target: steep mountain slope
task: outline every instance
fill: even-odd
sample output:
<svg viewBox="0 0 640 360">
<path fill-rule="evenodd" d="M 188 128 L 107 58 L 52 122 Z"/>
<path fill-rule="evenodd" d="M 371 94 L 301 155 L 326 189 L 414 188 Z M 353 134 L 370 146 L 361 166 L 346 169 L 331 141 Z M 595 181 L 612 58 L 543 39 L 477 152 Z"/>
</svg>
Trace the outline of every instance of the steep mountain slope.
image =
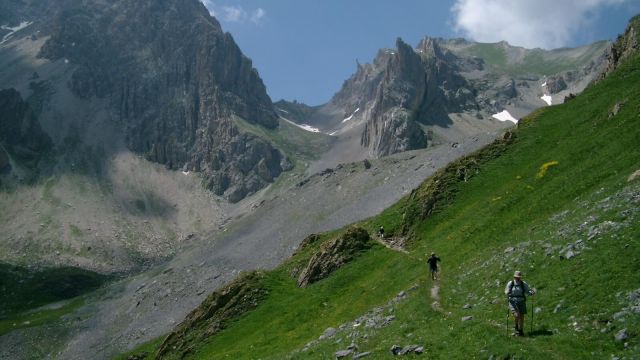
<svg viewBox="0 0 640 360">
<path fill-rule="evenodd" d="M 420 352 L 431 358 L 636 358 L 640 353 L 638 337 L 640 286 L 638 278 L 640 243 L 636 235 L 640 229 L 640 149 L 636 146 L 640 131 L 637 113 L 640 106 L 640 54 L 631 55 L 609 76 L 565 104 L 536 111 L 502 139 L 444 168 L 398 203 L 376 217 L 359 224 L 373 234 L 381 223 L 387 230 L 383 243 L 390 247 L 404 241 L 406 251 L 398 251 L 379 245 L 367 250 L 323 280 L 301 289 L 296 286 L 297 273 L 346 229 L 309 238 L 295 256 L 274 271 L 254 278 L 252 285 L 267 295 L 256 297 L 249 311 L 224 318 L 222 329 L 210 337 L 191 321 L 179 325 L 172 339 L 192 330 L 181 345 L 156 353 L 157 344 L 149 343 L 150 358 L 248 358 L 279 359 L 351 357 L 392 358 L 399 352 Z M 523 270 L 526 280 L 538 289 L 538 294 L 528 302 L 536 319 L 527 318 L 525 338 L 509 337 L 503 287 L 515 269 Z M 427 281 L 425 254 L 435 250 L 443 259 L 441 279 L 437 282 Z M 194 315 L 203 314 L 202 309 L 195 309 Z M 630 34 L 638 39 L 637 29 Z"/>
<path fill-rule="evenodd" d="M 90 103 L 101 102 L 104 119 L 119 130 L 117 142 L 155 162 L 166 165 L 169 169 L 196 170 L 204 176 L 206 187 L 234 202 L 262 188 L 290 166 L 282 153 L 265 140 L 240 132 L 234 124 L 234 116 L 270 129 L 277 127 L 278 121 L 264 86 L 250 60 L 243 55 L 229 34 L 223 33 L 218 23 L 198 1 L 156 3 L 135 1 L 120 1 L 107 4 L 97 1 L 66 1 L 48 5 L 46 16 L 32 18 L 31 2 L 26 1 L 15 12 L 23 11 L 24 15 L 13 18 L 12 23 L 28 20 L 29 25 L 2 43 L 3 70 L 1 75 L 3 86 L 16 88 L 27 97 L 31 92 L 25 87 L 32 82 L 52 89 L 44 99 L 52 108 L 44 107 L 39 119 L 45 130 L 55 122 L 57 143 L 69 136 L 69 127 L 79 127 L 84 141 L 86 124 L 68 120 L 61 124 L 55 119 L 71 117 L 70 106 L 77 105 L 86 108 Z M 61 99 L 59 94 L 68 90 L 72 99 Z M 58 63 L 57 69 L 49 69 Z"/>
<path fill-rule="evenodd" d="M 237 202 L 271 183 L 293 165 L 275 143 L 280 134 L 279 121 L 261 79 L 251 63 L 200 1 L 41 1 L 21 0 L 1 3 L 0 27 L 0 205 L 4 210 L 0 217 L 3 236 L 0 240 L 0 262 L 21 265 L 57 265 L 76 266 L 105 273 L 137 271 L 174 255 L 195 233 L 214 230 L 245 208 L 225 202 Z"/>
<path fill-rule="evenodd" d="M 337 137 L 337 144 L 331 152 L 353 154 L 354 160 L 426 147 L 429 143 L 458 142 L 477 134 L 504 128 L 521 117 L 542 106 L 560 103 L 571 93 L 579 93 L 602 69 L 608 42 L 601 42 L 580 48 L 545 51 L 539 49 L 531 50 L 511 46 L 505 43 L 485 44 L 470 42 L 460 39 L 448 40 L 425 37 L 414 49 L 398 38 L 395 49 L 381 49 L 371 64 L 358 64 L 356 73 L 346 81 L 329 103 L 318 107 L 295 111 L 301 107 L 281 102 L 276 107 L 295 115 L 295 121 L 308 124 Z M 290 113 L 281 113 L 285 118 Z"/>
</svg>

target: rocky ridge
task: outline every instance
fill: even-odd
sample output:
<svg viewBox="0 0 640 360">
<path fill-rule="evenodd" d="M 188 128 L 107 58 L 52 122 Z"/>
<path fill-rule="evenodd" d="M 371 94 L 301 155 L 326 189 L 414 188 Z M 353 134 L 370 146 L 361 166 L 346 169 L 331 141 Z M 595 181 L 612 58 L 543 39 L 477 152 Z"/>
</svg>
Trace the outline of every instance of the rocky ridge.
<svg viewBox="0 0 640 360">
<path fill-rule="evenodd" d="M 154 2 L 124 0 L 112 2 L 70 0 L 48 5 L 48 17 L 32 18 L 34 24 L 29 27 L 33 39 L 46 38 L 37 56 L 50 62 L 63 62 L 70 76 L 65 84 L 80 103 L 104 102 L 110 122 L 121 131 L 121 141 L 132 151 L 142 154 L 149 160 L 163 164 L 169 169 L 200 172 L 208 189 L 235 202 L 264 187 L 291 166 L 284 153 L 267 140 L 241 130 L 238 123 L 244 121 L 269 129 L 278 127 L 278 119 L 261 79 L 248 58 L 243 55 L 230 34 L 224 32 L 200 1 L 170 1 L 160 4 Z M 36 16 L 26 2 L 21 9 L 26 16 Z M 56 76 L 49 76 L 43 81 L 52 80 Z"/>
<path fill-rule="evenodd" d="M 620 35 L 612 46 L 607 55 L 607 62 L 606 67 L 600 77 L 601 79 L 612 73 L 622 61 L 636 53 L 640 48 L 640 15 L 637 15 L 631 19 L 624 33 Z"/>
<path fill-rule="evenodd" d="M 52 143 L 50 138 L 41 128 L 36 116 L 29 105 L 22 98 L 19 92 L 12 88 L 10 89 L 0 90 L 0 171 L 4 170 L 6 171 L 10 170 L 10 156 L 33 169 L 37 168 L 38 163 L 45 154 L 51 149 Z"/>
<path fill-rule="evenodd" d="M 241 276 L 223 288 L 211 294 L 179 324 L 173 332 L 168 335 L 162 343 L 157 354 L 157 359 L 169 358 L 178 353 L 183 358 L 192 350 L 194 345 L 214 335 L 223 329 L 227 323 L 258 306 L 260 300 L 266 296 L 267 292 L 260 284 L 265 274 L 258 272 L 250 272 Z"/>
<path fill-rule="evenodd" d="M 414 49 L 398 38 L 394 49 L 381 49 L 371 63 L 357 63 L 356 71 L 326 105 L 307 107 L 282 101 L 277 104 L 283 117 L 290 116 L 294 122 L 310 124 L 329 134 L 336 136 L 338 144 L 359 141 L 357 145 L 342 145 L 347 153 L 362 152 L 358 159 L 383 156 L 444 142 L 455 142 L 462 137 L 504 128 L 512 124 L 501 117 L 499 122 L 494 116 L 506 111 L 517 120 L 539 107 L 560 102 L 567 96 L 580 92 L 602 70 L 607 42 L 596 43 L 580 48 L 545 51 L 538 49 L 531 50 L 512 46 L 506 43 L 486 44 L 471 42 L 461 39 L 445 39 L 424 37 Z"/>
<path fill-rule="evenodd" d="M 310 284 L 326 277 L 330 274 L 355 257 L 359 251 L 365 250 L 371 246 L 369 241 L 370 237 L 367 231 L 361 228 L 351 228 L 344 234 L 336 239 L 322 245 L 321 249 L 311 257 L 307 265 L 300 273 L 297 280 L 298 287 L 305 287 Z M 313 237 L 309 237 L 306 239 L 313 239 Z"/>
</svg>

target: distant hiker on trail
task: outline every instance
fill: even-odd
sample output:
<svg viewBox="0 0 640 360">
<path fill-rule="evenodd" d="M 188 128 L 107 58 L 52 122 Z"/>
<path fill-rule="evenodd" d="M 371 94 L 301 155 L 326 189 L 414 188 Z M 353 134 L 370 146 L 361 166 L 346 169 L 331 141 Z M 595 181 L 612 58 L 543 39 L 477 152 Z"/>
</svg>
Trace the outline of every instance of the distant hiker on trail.
<svg viewBox="0 0 640 360">
<path fill-rule="evenodd" d="M 440 258 L 436 256 L 435 252 L 432 252 L 431 257 L 426 261 L 428 262 L 431 274 L 432 280 L 436 280 L 437 279 L 438 267 L 437 262 L 441 261 L 441 259 Z"/>
<path fill-rule="evenodd" d="M 383 226 L 380 226 L 379 231 L 378 233 L 380 238 L 384 238 L 384 230 Z"/>
<path fill-rule="evenodd" d="M 521 280 L 521 271 L 515 271 L 514 275 L 514 279 L 508 282 L 505 288 L 505 293 L 508 297 L 508 304 L 516 322 L 515 331 L 513 335 L 518 336 L 524 336 L 524 317 L 527 312 L 526 305 L 526 296 L 533 296 L 535 293 L 535 289 L 530 289 L 528 284 Z"/>
</svg>

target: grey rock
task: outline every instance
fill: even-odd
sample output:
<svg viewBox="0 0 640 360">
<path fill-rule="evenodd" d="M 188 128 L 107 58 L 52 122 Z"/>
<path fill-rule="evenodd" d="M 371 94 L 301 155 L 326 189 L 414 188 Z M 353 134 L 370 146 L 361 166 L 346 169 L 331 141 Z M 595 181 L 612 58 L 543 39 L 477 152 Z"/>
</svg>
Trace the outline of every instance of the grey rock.
<svg viewBox="0 0 640 360">
<path fill-rule="evenodd" d="M 297 282 L 299 287 L 304 287 L 309 284 L 324 278 L 337 269 L 354 258 L 359 251 L 369 248 L 371 246 L 368 232 L 361 228 L 351 228 L 343 235 L 334 240 L 322 245 L 319 251 L 312 256 L 307 265 L 300 274 Z"/>
<path fill-rule="evenodd" d="M 565 257 L 568 261 L 569 260 L 576 256 L 576 254 L 573 250 L 569 250 L 565 253 Z"/>
<path fill-rule="evenodd" d="M 16 90 L 12 88 L 0 90 L 0 145 L 0 171 L 7 171 L 10 166 L 9 157 L 10 156 L 31 168 L 35 169 L 42 156 L 52 148 L 52 142 L 50 138 L 41 128 L 36 115 L 34 111 L 28 103 L 22 99 L 21 94 Z"/>
<path fill-rule="evenodd" d="M 609 52 L 607 55 L 607 63 L 605 71 L 601 73 L 600 80 L 603 79 L 612 73 L 619 65 L 622 61 L 636 53 L 640 47 L 640 39 L 637 31 L 633 23 L 630 23 L 623 34 L 619 36 L 615 43 L 609 48 Z"/>
<path fill-rule="evenodd" d="M 615 340 L 618 342 L 622 342 L 629 338 L 629 335 L 627 330 L 626 328 L 619 331 L 615 334 Z"/>
<path fill-rule="evenodd" d="M 53 61 L 65 59 L 74 66 L 69 85 L 76 97 L 83 99 L 105 99 L 109 104 L 111 116 L 121 127 L 128 148 L 171 169 L 182 169 L 200 172 L 208 189 L 234 202 L 264 187 L 291 165 L 283 154 L 267 140 L 239 129 L 236 119 L 268 129 L 275 129 L 278 125 L 278 118 L 264 85 L 249 59 L 243 55 L 231 36 L 223 31 L 217 21 L 210 17 L 206 9 L 195 2 L 172 2 L 156 6 L 149 2 L 134 2 L 118 1 L 112 4 L 91 1 L 82 3 L 76 11 L 60 11 L 53 19 L 50 37 L 42 47 L 39 56 Z M 145 23 L 149 18 L 157 19 L 159 25 L 140 27 L 127 25 Z M 77 16 L 79 11 L 87 16 Z"/>
<path fill-rule="evenodd" d="M 465 304 L 463 307 L 463 309 L 470 309 L 473 307 L 469 304 Z"/>
<path fill-rule="evenodd" d="M 399 355 L 399 354 L 403 349 L 403 348 L 399 346 L 394 344 L 390 349 L 390 352 L 394 355 Z"/>
<path fill-rule="evenodd" d="M 464 322 L 470 321 L 473 320 L 473 316 L 465 316 L 460 319 Z"/>
<path fill-rule="evenodd" d="M 555 75 L 553 76 L 549 76 L 546 81 L 547 85 L 546 87 L 549 93 L 552 94 L 556 94 L 561 91 L 567 89 L 567 85 L 563 76 L 561 75 Z"/>
<path fill-rule="evenodd" d="M 420 354 L 424 352 L 424 347 L 417 345 L 410 345 L 403 347 L 401 347 L 397 345 L 393 345 L 390 350 L 393 355 L 406 355 L 411 353 Z"/>
<path fill-rule="evenodd" d="M 330 327 L 326 329 L 320 337 L 320 339 L 327 339 L 333 337 L 337 332 L 336 328 Z"/>
<path fill-rule="evenodd" d="M 553 311 L 553 313 L 558 313 L 562 308 L 564 300 L 562 301 L 556 305 L 556 306 Z"/>
<path fill-rule="evenodd" d="M 611 317 L 615 320 L 620 320 L 629 315 L 629 311 L 625 310 L 624 310 L 617 312 Z"/>
<path fill-rule="evenodd" d="M 347 350 L 345 350 L 337 351 L 335 354 L 336 359 L 340 359 L 344 358 L 353 354 L 353 350 L 349 349 Z"/>
<path fill-rule="evenodd" d="M 366 357 L 372 354 L 370 353 L 372 352 L 361 352 L 363 353 L 358 353 L 354 355 L 352 359 L 356 360 L 359 359 Z"/>
</svg>

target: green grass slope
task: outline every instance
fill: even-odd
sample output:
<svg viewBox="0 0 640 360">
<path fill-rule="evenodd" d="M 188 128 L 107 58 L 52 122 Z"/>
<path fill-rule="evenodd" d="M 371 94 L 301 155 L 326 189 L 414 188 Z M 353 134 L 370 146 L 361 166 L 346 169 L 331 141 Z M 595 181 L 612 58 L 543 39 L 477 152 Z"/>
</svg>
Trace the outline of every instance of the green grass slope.
<svg viewBox="0 0 640 360">
<path fill-rule="evenodd" d="M 81 295 L 93 291 L 112 279 L 110 277 L 85 270 L 71 267 L 57 268 L 50 268 L 35 270 L 0 263 L 0 336 L 11 331 L 21 328 L 35 326 L 53 321 L 79 307 L 84 301 Z"/>
<path fill-rule="evenodd" d="M 508 140 L 501 140 L 441 171 L 406 198 L 378 216 L 361 224 L 372 233 L 382 223 L 392 239 L 405 241 L 407 252 L 397 251 L 378 244 L 325 279 L 303 289 L 296 287 L 296 280 L 291 274 L 306 263 L 323 242 L 336 237 L 341 231 L 324 235 L 261 280 L 268 293 L 255 309 L 238 316 L 221 331 L 198 344 L 184 357 L 194 359 L 332 359 L 337 351 L 353 347 L 354 353 L 368 353 L 366 359 L 392 359 L 391 346 L 419 345 L 424 348 L 423 358 L 444 359 L 521 359 L 640 358 L 640 179 L 630 175 L 640 169 L 640 57 L 634 56 L 608 77 L 566 104 L 543 109 L 524 119 Z M 504 287 L 515 269 L 523 271 L 525 281 L 537 288 L 538 294 L 528 302 L 536 310 L 527 315 L 525 338 L 510 337 Z M 425 254 L 436 251 L 442 259 L 441 279 L 435 282 L 428 279 Z M 145 350 L 154 358 L 157 340 L 134 352 Z M 328 327 L 337 330 L 330 336 L 320 337 Z M 178 352 L 165 358 L 180 358 Z"/>
<path fill-rule="evenodd" d="M 493 71 L 501 74 L 516 75 L 538 74 L 543 75 L 550 75 L 584 66 L 601 54 L 604 53 L 609 45 L 607 41 L 600 41 L 589 45 L 575 49 L 557 49 L 553 50 L 531 49 L 524 49 L 510 46 L 504 43 L 477 43 L 462 50 L 463 54 L 476 56 L 482 58 L 485 62 Z M 517 53 L 524 52 L 524 55 L 512 55 L 518 60 L 510 59 L 509 53 Z"/>
</svg>

